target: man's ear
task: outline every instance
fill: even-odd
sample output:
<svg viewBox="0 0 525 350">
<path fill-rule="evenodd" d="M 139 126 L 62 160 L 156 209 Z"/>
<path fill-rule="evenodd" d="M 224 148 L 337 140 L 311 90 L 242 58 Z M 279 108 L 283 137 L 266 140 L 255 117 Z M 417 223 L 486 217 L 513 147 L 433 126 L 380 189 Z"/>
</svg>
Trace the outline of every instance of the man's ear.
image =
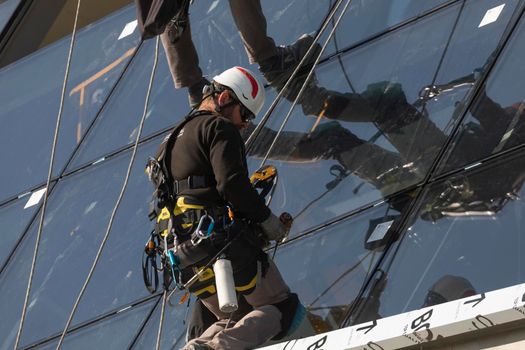
<svg viewBox="0 0 525 350">
<path fill-rule="evenodd" d="M 226 90 L 224 90 L 218 95 L 217 100 L 218 105 L 222 107 L 223 106 L 229 102 L 230 102 L 231 98 L 231 97 L 228 91 Z"/>
</svg>

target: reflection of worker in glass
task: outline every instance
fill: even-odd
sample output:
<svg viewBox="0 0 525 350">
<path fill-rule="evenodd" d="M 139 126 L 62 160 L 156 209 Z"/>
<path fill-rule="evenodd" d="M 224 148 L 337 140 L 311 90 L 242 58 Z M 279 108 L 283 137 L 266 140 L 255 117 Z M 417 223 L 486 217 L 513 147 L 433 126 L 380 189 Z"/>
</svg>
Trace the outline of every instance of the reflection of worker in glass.
<svg viewBox="0 0 525 350">
<path fill-rule="evenodd" d="M 425 155 L 436 150 L 438 141 L 444 141 L 444 137 L 438 128 L 428 119 L 418 121 L 418 111 L 407 102 L 400 85 L 382 82 L 368 86 L 367 90 L 361 94 L 353 93 L 344 94 L 313 85 L 307 88 L 300 101 L 304 113 L 327 118 L 333 121 L 322 123 L 316 123 L 308 133 L 282 132 L 270 155 L 272 159 L 288 160 L 336 159 L 342 166 L 332 170 L 336 176 L 342 177 L 352 173 L 379 189 L 385 194 L 393 193 L 403 183 L 413 183 L 415 178 L 424 175 L 424 170 L 414 166 L 416 160 L 430 158 Z M 373 122 L 399 152 L 393 152 L 374 144 L 374 140 L 363 140 L 341 125 L 339 121 Z M 276 136 L 274 131 L 264 128 L 257 140 L 257 145 L 251 150 L 251 155 L 262 155 Z M 416 132 L 431 132 L 440 136 L 443 140 L 427 138 L 416 144 L 413 137 Z M 284 95 L 297 95 L 292 92 Z"/>
<path fill-rule="evenodd" d="M 449 275 L 444 275 L 435 283 L 429 289 L 424 301 L 422 307 L 427 307 L 475 295 L 477 294 L 471 283 L 465 278 L 459 276 Z"/>
<path fill-rule="evenodd" d="M 289 132 L 282 133 L 270 156 L 279 159 L 336 159 L 342 166 L 331 171 L 336 177 L 331 186 L 337 185 L 342 177 L 353 174 L 376 187 L 386 196 L 423 178 L 431 167 L 437 153 L 445 143 L 448 136 L 432 122 L 425 112 L 425 102 L 442 94 L 467 85 L 473 85 L 479 74 L 474 73 L 446 84 L 424 87 L 420 93 L 420 98 L 414 105 L 408 102 L 400 84 L 385 82 L 371 83 L 363 93 L 341 93 L 328 90 L 310 83 L 300 101 L 304 113 L 333 120 L 315 125 L 309 133 L 300 135 Z M 491 100 L 483 90 L 471 110 L 474 121 L 464 125 L 454 155 L 448 162 L 451 169 L 456 168 L 477 160 L 480 154 L 490 154 L 525 142 L 525 123 L 519 123 L 525 108 L 523 103 L 504 108 Z M 523 182 L 521 174 L 514 174 L 504 189 L 498 187 L 491 197 L 487 197 L 487 192 L 480 189 L 466 198 L 475 204 L 481 199 L 487 201 L 518 190 Z M 380 130 L 369 141 L 362 140 L 337 121 L 372 122 Z M 380 136 L 384 136 L 398 152 L 389 151 L 373 143 Z M 263 138 L 258 139 L 258 148 L 263 151 L 268 145 Z M 464 197 L 469 193 L 456 186 L 454 190 Z M 262 135 L 266 132 L 269 140 L 274 138 L 272 132 L 263 130 Z M 280 149 L 285 152 L 284 157 L 279 156 Z M 468 182 L 461 186 L 468 190 Z M 296 147 L 290 152 L 290 143 Z"/>
<path fill-rule="evenodd" d="M 444 275 L 430 286 L 421 307 L 422 308 L 440 304 L 447 302 L 472 296 L 477 294 L 474 287 L 466 278 L 453 275 Z M 352 314 L 351 324 L 356 324 L 363 323 L 382 318 L 379 312 L 381 296 L 387 283 L 386 275 L 382 270 L 380 277 L 374 281 L 375 284 L 371 292 L 366 298 L 362 298 L 357 301 L 360 305 L 356 313 Z"/>
</svg>

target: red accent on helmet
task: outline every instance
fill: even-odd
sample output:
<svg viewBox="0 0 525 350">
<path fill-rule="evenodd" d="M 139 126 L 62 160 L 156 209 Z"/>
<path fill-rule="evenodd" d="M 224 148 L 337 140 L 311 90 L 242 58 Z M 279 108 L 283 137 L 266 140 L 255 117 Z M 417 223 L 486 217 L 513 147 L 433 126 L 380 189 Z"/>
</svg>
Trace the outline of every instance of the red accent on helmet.
<svg viewBox="0 0 525 350">
<path fill-rule="evenodd" d="M 257 82 L 253 76 L 251 74 L 241 67 L 235 67 L 246 76 L 250 82 L 252 87 L 252 90 L 251 94 L 252 98 L 255 98 L 257 96 L 258 90 L 258 86 Z"/>
</svg>

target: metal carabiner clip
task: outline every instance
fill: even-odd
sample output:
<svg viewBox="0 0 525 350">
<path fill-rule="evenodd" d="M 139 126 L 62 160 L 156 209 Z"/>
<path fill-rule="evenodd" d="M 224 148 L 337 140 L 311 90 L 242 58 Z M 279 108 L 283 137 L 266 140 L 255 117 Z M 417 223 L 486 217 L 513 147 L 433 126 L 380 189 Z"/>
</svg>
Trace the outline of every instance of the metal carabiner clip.
<svg viewBox="0 0 525 350">
<path fill-rule="evenodd" d="M 191 243 L 195 246 L 202 242 L 201 241 L 210 237 L 213 231 L 213 230 L 215 223 L 214 219 L 210 216 L 210 215 L 206 214 L 200 218 L 199 223 L 191 238 Z M 204 227 L 206 219 L 210 221 L 208 223 L 206 228 Z"/>
</svg>

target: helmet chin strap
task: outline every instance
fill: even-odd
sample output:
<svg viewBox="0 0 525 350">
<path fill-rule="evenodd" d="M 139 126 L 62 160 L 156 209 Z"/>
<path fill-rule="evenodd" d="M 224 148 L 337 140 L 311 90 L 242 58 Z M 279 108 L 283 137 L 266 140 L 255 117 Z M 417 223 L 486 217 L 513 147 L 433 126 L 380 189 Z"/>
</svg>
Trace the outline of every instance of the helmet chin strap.
<svg viewBox="0 0 525 350">
<path fill-rule="evenodd" d="M 220 113 L 222 110 L 223 109 L 228 107 L 237 103 L 236 101 L 232 99 L 230 102 L 228 102 L 221 106 L 217 103 L 215 105 L 215 111 L 218 113 Z"/>
<path fill-rule="evenodd" d="M 235 104 L 237 101 L 230 96 L 230 101 L 226 103 L 221 106 L 219 103 L 218 99 L 216 99 L 216 96 L 226 90 L 219 90 L 215 87 L 213 85 L 210 90 L 210 94 L 216 95 L 214 96 L 215 104 L 215 112 L 220 113 L 223 109 Z"/>
</svg>

